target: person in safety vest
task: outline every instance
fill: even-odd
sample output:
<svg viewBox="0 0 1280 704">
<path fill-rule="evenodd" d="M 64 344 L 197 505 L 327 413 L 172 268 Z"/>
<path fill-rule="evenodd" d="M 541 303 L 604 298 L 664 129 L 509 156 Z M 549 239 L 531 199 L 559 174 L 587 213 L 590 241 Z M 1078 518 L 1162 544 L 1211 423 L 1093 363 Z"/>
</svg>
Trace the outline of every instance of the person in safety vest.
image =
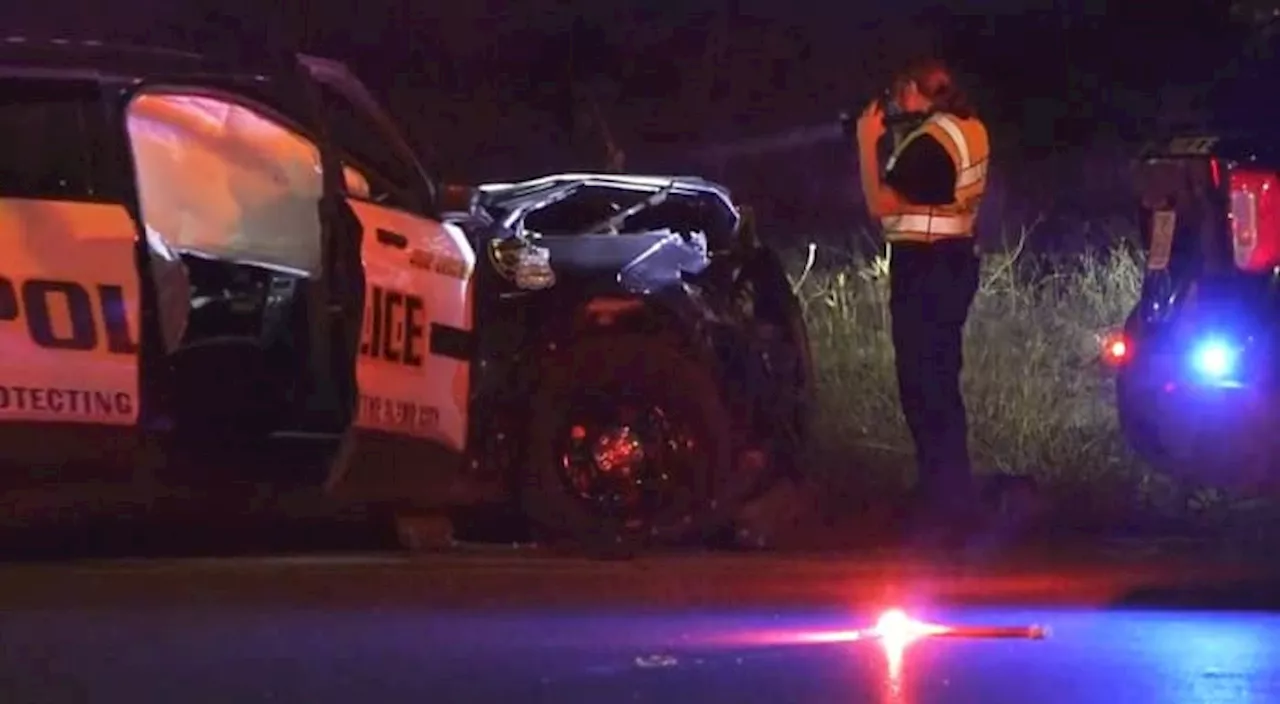
<svg viewBox="0 0 1280 704">
<path fill-rule="evenodd" d="M 857 118 L 856 133 L 862 188 L 868 210 L 882 225 L 889 250 L 890 302 L 896 370 L 902 409 L 915 444 L 919 494 L 934 517 L 965 519 L 973 498 L 972 473 L 968 452 L 966 411 L 961 393 L 962 331 L 979 283 L 979 261 L 974 238 L 974 225 L 985 188 L 988 163 L 988 132 L 942 62 L 927 59 L 911 65 L 897 75 L 886 101 L 876 100 Z M 916 126 L 898 139 L 881 175 L 876 145 L 885 134 L 885 110 L 916 115 Z"/>
</svg>

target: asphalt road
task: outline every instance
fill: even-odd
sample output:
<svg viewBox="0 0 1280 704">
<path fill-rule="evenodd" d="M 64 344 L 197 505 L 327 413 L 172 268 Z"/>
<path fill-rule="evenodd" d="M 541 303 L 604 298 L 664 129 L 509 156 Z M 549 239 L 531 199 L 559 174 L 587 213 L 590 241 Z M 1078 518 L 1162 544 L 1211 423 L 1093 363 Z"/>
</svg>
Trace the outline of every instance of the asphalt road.
<svg viewBox="0 0 1280 704">
<path fill-rule="evenodd" d="M 1145 560 L 1129 556 L 952 564 L 875 554 L 809 556 L 683 555 L 609 564 L 501 551 L 415 558 L 379 555 L 85 561 L 0 566 L 0 702 L 235 702 L 380 703 L 513 702 L 1247 702 L 1280 701 L 1280 614 L 1279 580 L 1245 566 L 1194 558 Z M 931 637 L 901 645 L 865 631 L 887 606 L 899 606 L 934 623 L 977 626 L 1045 625 L 1052 631 L 1044 640 Z"/>
</svg>

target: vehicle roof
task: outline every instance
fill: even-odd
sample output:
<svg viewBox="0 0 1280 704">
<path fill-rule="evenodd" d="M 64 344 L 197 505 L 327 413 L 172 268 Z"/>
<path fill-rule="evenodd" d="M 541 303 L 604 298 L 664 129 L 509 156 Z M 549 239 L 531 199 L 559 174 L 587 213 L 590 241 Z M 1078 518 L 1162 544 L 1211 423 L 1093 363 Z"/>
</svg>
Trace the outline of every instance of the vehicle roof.
<svg viewBox="0 0 1280 704">
<path fill-rule="evenodd" d="M 95 78 L 109 76 L 132 78 L 164 73 L 215 73 L 220 74 L 257 73 L 285 66 L 296 59 L 292 52 L 264 50 L 253 54 L 221 56 L 159 46 L 116 43 L 93 39 L 10 36 L 0 38 L 0 78 L 37 75 L 71 78 Z"/>
</svg>

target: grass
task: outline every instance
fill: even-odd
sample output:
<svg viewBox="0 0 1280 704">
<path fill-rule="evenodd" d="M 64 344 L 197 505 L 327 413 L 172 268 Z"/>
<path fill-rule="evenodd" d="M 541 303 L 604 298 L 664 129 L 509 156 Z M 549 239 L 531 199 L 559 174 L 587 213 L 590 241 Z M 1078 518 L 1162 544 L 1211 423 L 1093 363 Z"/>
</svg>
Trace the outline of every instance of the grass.
<svg viewBox="0 0 1280 704">
<path fill-rule="evenodd" d="M 1100 335 L 1120 324 L 1139 294 L 1143 264 L 1126 250 L 1119 248 L 1056 261 L 1034 260 L 1015 252 L 985 255 L 982 280 L 966 329 L 963 385 L 971 425 L 971 451 L 978 471 L 1033 474 L 1058 502 L 1073 508 L 1072 524 L 1115 523 L 1119 516 L 1132 516 L 1143 508 L 1167 508 L 1171 486 L 1146 471 L 1124 444 L 1115 417 L 1111 379 L 1098 360 Z M 810 329 L 819 393 L 810 475 L 836 495 L 903 488 L 913 479 L 913 451 L 898 402 L 889 330 L 887 260 L 832 257 L 828 251 L 822 265 L 794 271 Z"/>
</svg>

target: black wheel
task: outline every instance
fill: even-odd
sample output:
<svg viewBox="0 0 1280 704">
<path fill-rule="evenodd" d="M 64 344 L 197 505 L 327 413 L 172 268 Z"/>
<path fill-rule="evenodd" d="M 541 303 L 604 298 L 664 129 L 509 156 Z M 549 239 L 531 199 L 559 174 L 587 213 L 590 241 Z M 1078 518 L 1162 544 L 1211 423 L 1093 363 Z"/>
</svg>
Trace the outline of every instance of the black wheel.
<svg viewBox="0 0 1280 704">
<path fill-rule="evenodd" d="M 548 541 L 568 540 L 601 556 L 626 555 L 650 543 L 675 543 L 701 537 L 714 530 L 724 513 L 715 501 L 718 486 L 730 473 L 732 453 L 731 419 L 713 374 L 699 361 L 686 356 L 672 343 L 631 334 L 584 339 L 548 358 L 531 409 L 523 501 L 529 517 Z"/>
</svg>

